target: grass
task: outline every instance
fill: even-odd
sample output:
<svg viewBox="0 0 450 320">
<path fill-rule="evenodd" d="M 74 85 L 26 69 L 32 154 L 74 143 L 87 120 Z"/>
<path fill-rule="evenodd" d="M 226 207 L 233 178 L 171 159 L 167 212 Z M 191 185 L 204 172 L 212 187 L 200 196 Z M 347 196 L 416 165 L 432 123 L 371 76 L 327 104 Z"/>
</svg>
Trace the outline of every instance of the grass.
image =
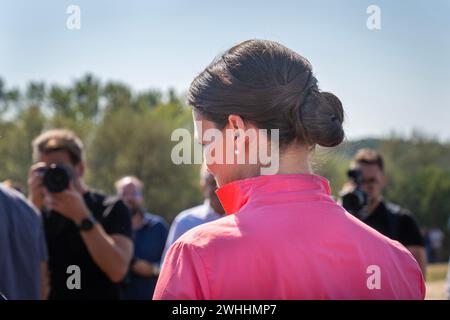
<svg viewBox="0 0 450 320">
<path fill-rule="evenodd" d="M 427 266 L 427 278 L 426 285 L 427 289 L 426 298 L 428 300 L 443 300 L 448 299 L 448 294 L 446 285 L 448 284 L 446 280 L 448 269 L 448 263 L 440 263 L 438 264 L 431 264 Z"/>
</svg>

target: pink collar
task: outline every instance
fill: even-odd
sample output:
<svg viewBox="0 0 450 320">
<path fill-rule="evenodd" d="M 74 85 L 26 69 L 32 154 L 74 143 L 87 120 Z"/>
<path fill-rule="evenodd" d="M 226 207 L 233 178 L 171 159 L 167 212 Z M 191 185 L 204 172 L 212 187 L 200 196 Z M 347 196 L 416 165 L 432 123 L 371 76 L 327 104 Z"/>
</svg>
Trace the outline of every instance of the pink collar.
<svg viewBox="0 0 450 320">
<path fill-rule="evenodd" d="M 325 195 L 328 199 L 331 193 L 329 182 L 326 178 L 312 174 L 278 174 L 276 175 L 263 175 L 231 182 L 217 189 L 216 192 L 227 215 L 238 212 L 243 206 L 254 199 L 263 197 L 265 199 L 272 197 L 280 199 L 283 193 L 290 193 L 295 192 L 301 198 L 301 194 L 316 195 Z"/>
</svg>

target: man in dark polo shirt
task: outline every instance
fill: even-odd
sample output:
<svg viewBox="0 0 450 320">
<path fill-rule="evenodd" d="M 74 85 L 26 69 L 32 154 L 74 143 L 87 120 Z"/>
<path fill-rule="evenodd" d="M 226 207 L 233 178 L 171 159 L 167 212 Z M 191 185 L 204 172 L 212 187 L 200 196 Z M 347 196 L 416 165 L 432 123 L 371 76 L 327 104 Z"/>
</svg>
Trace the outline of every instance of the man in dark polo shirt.
<svg viewBox="0 0 450 320">
<path fill-rule="evenodd" d="M 91 190 L 84 184 L 82 177 L 85 170 L 84 161 L 83 144 L 71 131 L 60 129 L 46 131 L 33 141 L 33 156 L 35 164 L 31 167 L 28 180 L 29 198 L 42 213 L 49 254 L 50 290 L 49 299 L 120 299 L 119 283 L 127 273 L 133 250 L 131 235 L 131 222 L 129 210 L 122 201 Z M 65 168 L 70 175 L 70 184 L 62 191 L 49 190 L 48 183 L 45 182 L 45 170 L 55 165 Z"/>
<path fill-rule="evenodd" d="M 420 265 L 422 272 L 425 278 L 426 264 L 426 255 L 424 245 L 424 240 L 419 227 L 413 216 L 408 210 L 404 209 L 397 205 L 384 200 L 382 194 L 384 188 L 386 184 L 386 178 L 384 174 L 384 162 L 380 153 L 372 149 L 360 149 L 355 155 L 351 164 L 351 168 L 361 171 L 362 175 L 361 188 L 367 196 L 367 206 L 357 215 L 361 220 L 384 235 L 401 243 L 410 251 Z"/>
</svg>

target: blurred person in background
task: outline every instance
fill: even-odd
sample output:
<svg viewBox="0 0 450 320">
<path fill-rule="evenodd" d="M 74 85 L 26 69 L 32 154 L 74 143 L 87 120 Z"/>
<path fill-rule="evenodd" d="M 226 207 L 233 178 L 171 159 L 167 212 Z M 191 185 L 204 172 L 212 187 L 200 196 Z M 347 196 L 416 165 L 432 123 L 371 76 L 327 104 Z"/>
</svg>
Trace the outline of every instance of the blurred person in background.
<svg viewBox="0 0 450 320">
<path fill-rule="evenodd" d="M 445 237 L 444 233 L 441 229 L 437 228 L 431 228 L 428 232 L 428 236 L 429 238 L 432 256 L 432 262 L 441 262 L 446 261 L 444 257 L 443 259 L 443 254 L 442 250 Z"/>
<path fill-rule="evenodd" d="M 426 254 L 426 258 L 427 264 L 429 263 L 433 263 L 433 254 L 431 246 L 429 234 L 429 230 L 426 226 L 422 226 L 421 229 L 421 233 L 424 239 L 424 246 Z"/>
<path fill-rule="evenodd" d="M 351 170 L 357 170 L 359 177 L 359 182 L 351 181 L 348 182 L 341 193 L 343 198 L 347 195 L 355 191 L 355 188 L 360 188 L 366 198 L 365 204 L 353 213 L 365 223 L 389 238 L 399 241 L 403 245 L 409 250 L 419 264 L 424 277 L 426 276 L 426 268 L 427 260 L 425 248 L 425 241 L 417 222 L 409 211 L 396 204 L 386 201 L 383 197 L 383 191 L 387 183 L 387 178 L 384 171 L 384 161 L 382 156 L 377 150 L 365 148 L 357 151 L 351 162 Z"/>
<path fill-rule="evenodd" d="M 49 299 L 120 299 L 120 283 L 126 274 L 132 257 L 133 245 L 131 238 L 131 222 L 129 210 L 122 201 L 114 197 L 109 197 L 88 187 L 82 180 L 85 171 L 84 148 L 82 141 L 71 131 L 63 129 L 47 130 L 32 141 L 34 163 L 30 169 L 28 181 L 29 199 L 42 212 L 49 256 L 50 288 Z"/>
<path fill-rule="evenodd" d="M 0 295 L 3 294 L 8 300 L 21 299 L 31 300 L 42 299 L 46 299 L 48 291 L 47 274 L 47 251 L 43 226 L 40 214 L 36 209 L 31 206 L 21 193 L 13 189 L 0 184 Z"/>
<path fill-rule="evenodd" d="M 134 250 L 134 254 L 131 261 L 129 273 L 123 284 L 123 299 L 132 300 L 149 300 L 153 295 L 159 272 L 161 259 L 168 232 L 168 226 L 162 217 L 148 212 L 143 207 L 144 201 L 142 192 L 143 190 L 143 183 L 138 178 L 131 176 L 127 176 L 116 181 L 115 186 L 117 194 L 129 207 L 131 211 L 133 232 Z"/>
<path fill-rule="evenodd" d="M 217 185 L 213 175 L 207 171 L 206 166 L 202 166 L 200 176 L 200 184 L 203 196 L 204 196 L 205 200 L 203 204 L 183 211 L 177 215 L 171 225 L 165 248 L 163 257 L 172 244 L 182 235 L 189 230 L 204 223 L 216 220 L 224 216 L 224 210 L 215 192 L 217 189 Z"/>
</svg>

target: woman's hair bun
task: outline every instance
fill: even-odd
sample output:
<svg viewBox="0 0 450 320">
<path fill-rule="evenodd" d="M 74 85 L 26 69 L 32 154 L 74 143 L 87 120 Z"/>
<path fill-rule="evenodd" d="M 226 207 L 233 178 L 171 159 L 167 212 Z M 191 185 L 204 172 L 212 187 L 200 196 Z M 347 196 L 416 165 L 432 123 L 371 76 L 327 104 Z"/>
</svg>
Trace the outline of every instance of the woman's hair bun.
<svg viewBox="0 0 450 320">
<path fill-rule="evenodd" d="M 343 140 L 345 135 L 343 127 L 344 115 L 342 104 L 338 97 L 329 92 L 321 92 L 313 89 L 307 97 L 304 104 L 300 106 L 300 115 L 301 123 L 298 125 L 302 125 L 305 131 L 306 139 L 311 145 L 316 144 L 325 147 L 333 147 L 339 145 Z"/>
</svg>

